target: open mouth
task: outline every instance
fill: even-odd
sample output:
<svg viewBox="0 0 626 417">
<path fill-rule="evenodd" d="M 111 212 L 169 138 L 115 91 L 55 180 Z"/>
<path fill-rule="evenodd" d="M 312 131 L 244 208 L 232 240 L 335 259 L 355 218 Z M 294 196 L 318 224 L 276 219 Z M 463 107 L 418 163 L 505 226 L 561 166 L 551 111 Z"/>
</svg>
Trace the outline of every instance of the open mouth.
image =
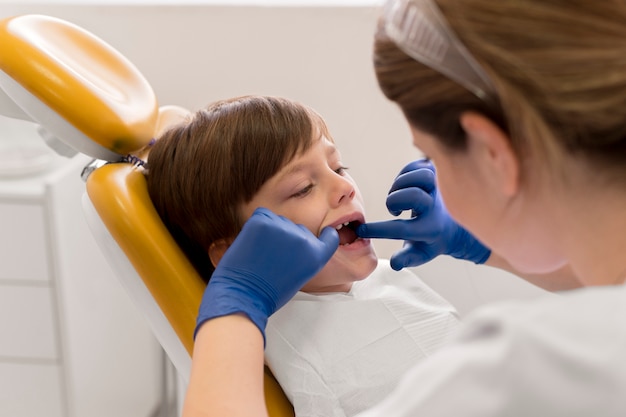
<svg viewBox="0 0 626 417">
<path fill-rule="evenodd" d="M 355 242 L 359 238 L 356 233 L 356 228 L 362 223 L 359 221 L 352 221 L 337 225 L 336 227 L 338 233 L 340 241 L 339 245 L 344 246 L 349 245 Z"/>
</svg>

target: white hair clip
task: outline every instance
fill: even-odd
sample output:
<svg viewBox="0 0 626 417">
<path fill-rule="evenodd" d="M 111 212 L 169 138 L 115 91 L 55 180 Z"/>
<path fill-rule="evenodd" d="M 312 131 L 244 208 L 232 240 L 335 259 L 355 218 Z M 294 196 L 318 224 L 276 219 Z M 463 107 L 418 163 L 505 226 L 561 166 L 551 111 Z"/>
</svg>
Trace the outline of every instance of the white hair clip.
<svg viewBox="0 0 626 417">
<path fill-rule="evenodd" d="M 388 0 L 385 6 L 383 17 L 385 30 L 390 39 L 404 52 L 412 58 L 443 74 L 464 87 L 470 91 L 483 101 L 491 101 L 496 95 L 494 87 L 485 71 L 456 36 L 433 0 Z"/>
</svg>

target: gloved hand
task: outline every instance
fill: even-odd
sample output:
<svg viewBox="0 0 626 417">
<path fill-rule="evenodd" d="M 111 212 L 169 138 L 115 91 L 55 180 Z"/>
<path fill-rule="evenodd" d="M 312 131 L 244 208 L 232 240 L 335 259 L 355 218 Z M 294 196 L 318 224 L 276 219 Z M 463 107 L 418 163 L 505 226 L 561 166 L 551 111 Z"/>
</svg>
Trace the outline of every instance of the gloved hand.
<svg viewBox="0 0 626 417">
<path fill-rule="evenodd" d="M 322 269 L 338 248 L 339 238 L 336 230 L 331 227 L 324 228 L 318 238 L 303 226 L 294 224 L 289 220 L 264 208 L 258 208 L 244 225 L 240 233 L 219 262 L 208 284 L 202 299 L 196 324 L 195 335 L 202 324 L 209 319 L 236 313 L 243 313 L 251 319 L 264 335 L 265 328 L 268 317 L 289 301 L 304 284 Z"/>
<path fill-rule="evenodd" d="M 411 218 L 361 224 L 356 231 L 357 235 L 364 238 L 404 239 L 405 243 L 402 249 L 392 255 L 390 263 L 393 270 L 400 270 L 405 267 L 421 265 L 442 254 L 447 254 L 459 259 L 465 259 L 481 265 L 489 258 L 491 251 L 482 244 L 450 216 L 441 198 L 436 186 L 435 167 L 428 160 L 417 160 L 404 167 L 394 181 L 386 201 L 389 212 L 396 216 L 407 210 L 411 210 Z"/>
</svg>

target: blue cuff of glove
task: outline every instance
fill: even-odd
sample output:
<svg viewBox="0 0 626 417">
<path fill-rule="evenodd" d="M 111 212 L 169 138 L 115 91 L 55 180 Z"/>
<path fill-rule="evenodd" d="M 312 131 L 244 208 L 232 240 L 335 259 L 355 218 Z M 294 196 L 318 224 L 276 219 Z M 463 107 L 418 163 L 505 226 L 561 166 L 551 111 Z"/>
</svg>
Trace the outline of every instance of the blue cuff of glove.
<svg viewBox="0 0 626 417">
<path fill-rule="evenodd" d="M 477 264 L 484 264 L 491 255 L 491 250 L 478 241 L 474 239 L 472 241 L 468 241 L 462 254 L 459 258 L 468 260 Z"/>
<path fill-rule="evenodd" d="M 491 254 L 491 250 L 483 246 L 484 250 L 485 251 L 481 254 L 476 254 L 474 259 L 469 259 L 472 261 L 477 264 L 484 264 L 489 258 Z"/>
<path fill-rule="evenodd" d="M 491 254 L 491 250 L 484 245 L 466 230 L 461 228 L 458 240 L 463 243 L 460 248 L 457 249 L 448 254 L 458 259 L 463 259 L 468 260 L 477 264 L 483 264 L 487 261 Z"/>
<path fill-rule="evenodd" d="M 230 293 L 216 294 L 212 292 L 206 292 L 200 307 L 196 322 L 196 326 L 194 332 L 194 341 L 200 327 L 207 321 L 211 319 L 234 314 L 244 314 L 255 324 L 263 336 L 265 347 L 265 329 L 267 324 L 268 316 L 254 301 L 242 294 L 234 295 Z"/>
</svg>

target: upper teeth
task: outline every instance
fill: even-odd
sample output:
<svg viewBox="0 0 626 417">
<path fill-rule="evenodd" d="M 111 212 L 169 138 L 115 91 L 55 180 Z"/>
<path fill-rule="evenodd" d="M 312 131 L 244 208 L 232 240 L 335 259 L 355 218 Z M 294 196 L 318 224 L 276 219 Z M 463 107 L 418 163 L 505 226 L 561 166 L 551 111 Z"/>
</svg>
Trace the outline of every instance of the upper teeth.
<svg viewBox="0 0 626 417">
<path fill-rule="evenodd" d="M 337 225 L 336 228 L 336 230 L 340 230 L 341 229 L 345 226 L 348 226 L 349 224 L 349 222 L 345 222 L 345 223 Z"/>
</svg>

